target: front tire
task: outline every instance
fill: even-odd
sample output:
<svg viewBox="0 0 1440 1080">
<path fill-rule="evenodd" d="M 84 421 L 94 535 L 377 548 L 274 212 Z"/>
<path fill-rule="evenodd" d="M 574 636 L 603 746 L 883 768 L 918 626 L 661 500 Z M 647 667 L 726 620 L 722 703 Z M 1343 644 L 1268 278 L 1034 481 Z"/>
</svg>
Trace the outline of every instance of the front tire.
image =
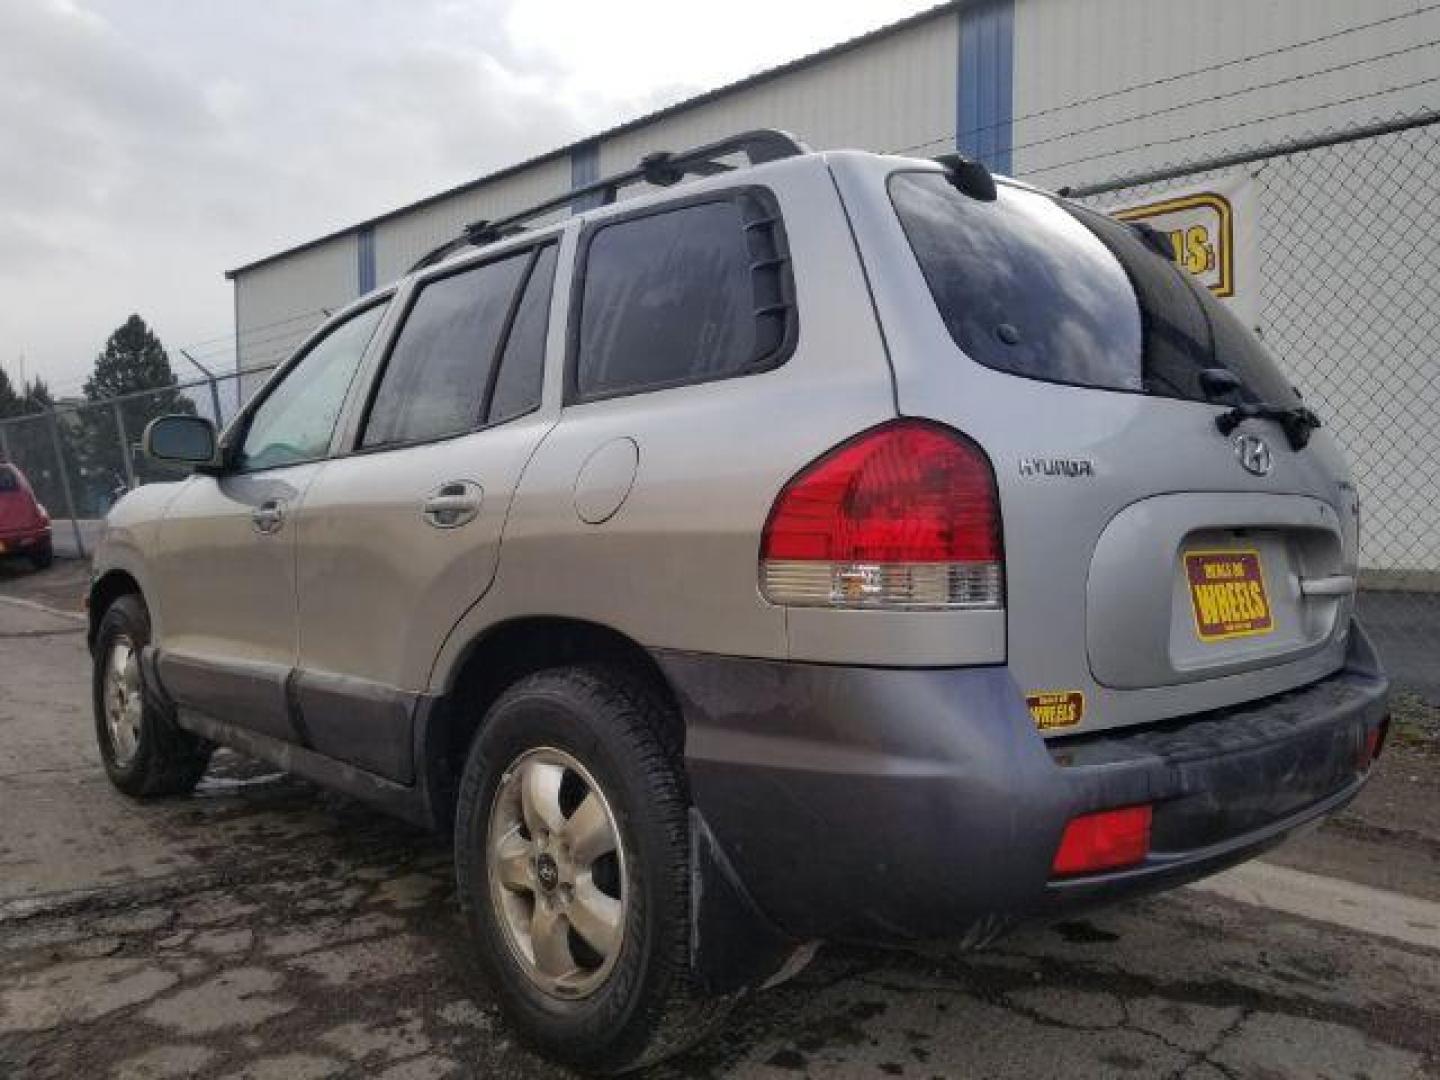
<svg viewBox="0 0 1440 1080">
<path fill-rule="evenodd" d="M 688 801 L 682 766 L 661 736 L 667 717 L 655 694 L 621 672 L 600 666 L 548 670 L 520 680 L 493 705 L 469 753 L 459 795 L 455 838 L 459 899 L 483 968 L 513 1026 L 530 1043 L 552 1058 L 583 1069 L 614 1073 L 646 1065 L 678 1052 L 705 1035 L 726 1013 L 726 1002 L 703 995 L 690 978 L 689 842 Z"/>
<path fill-rule="evenodd" d="M 214 747 L 210 743 L 177 727 L 172 716 L 160 708 L 145 691 L 140 665 L 141 650 L 150 642 L 150 623 L 147 609 L 138 596 L 128 594 L 115 600 L 105 612 L 97 630 L 93 653 L 92 691 L 98 747 L 106 772 L 114 787 L 136 798 L 189 793 L 203 775 Z"/>
</svg>

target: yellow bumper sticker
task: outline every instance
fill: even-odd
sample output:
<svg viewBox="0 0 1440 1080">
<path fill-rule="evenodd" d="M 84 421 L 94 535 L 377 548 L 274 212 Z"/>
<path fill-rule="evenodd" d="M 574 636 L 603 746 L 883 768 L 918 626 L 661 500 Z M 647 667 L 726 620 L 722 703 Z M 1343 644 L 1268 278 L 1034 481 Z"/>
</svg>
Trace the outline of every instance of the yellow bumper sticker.
<svg viewBox="0 0 1440 1080">
<path fill-rule="evenodd" d="M 1045 730 L 1075 726 L 1080 723 L 1084 715 L 1085 701 L 1083 692 L 1076 690 L 1061 691 L 1037 691 L 1026 694 L 1027 705 L 1038 729 Z"/>
</svg>

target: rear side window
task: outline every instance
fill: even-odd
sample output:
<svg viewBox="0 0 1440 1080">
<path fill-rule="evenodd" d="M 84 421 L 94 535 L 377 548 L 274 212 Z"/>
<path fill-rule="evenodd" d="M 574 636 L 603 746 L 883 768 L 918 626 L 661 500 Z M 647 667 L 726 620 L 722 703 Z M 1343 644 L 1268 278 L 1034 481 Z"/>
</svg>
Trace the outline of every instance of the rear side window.
<svg viewBox="0 0 1440 1080">
<path fill-rule="evenodd" d="M 366 423 L 362 444 L 366 448 L 424 441 L 468 431 L 479 426 L 497 352 L 533 252 L 527 251 L 427 282 L 414 299 L 387 362 Z"/>
<path fill-rule="evenodd" d="M 571 396 L 584 400 L 724 378 L 765 370 L 783 362 L 793 346 L 796 329 L 790 268 L 777 208 L 766 194 L 746 190 L 718 200 L 699 202 L 604 225 L 589 236 L 586 246 Z"/>
<path fill-rule="evenodd" d="M 901 173 L 890 179 L 891 199 L 938 308 L 954 340 L 972 359 L 998 370 L 1049 381 L 1200 401 L 1209 400 L 1199 378 L 1205 369 L 1227 368 L 1241 381 L 1236 399 L 1290 405 L 1299 399 L 1257 338 L 1194 278 L 1151 250 L 1132 228 L 1105 215 L 1060 202 L 1049 196 L 1001 184 L 995 202 L 982 202 L 955 190 L 941 173 Z"/>
<path fill-rule="evenodd" d="M 19 491 L 19 486 L 18 478 L 12 470 L 6 467 L 0 467 L 0 493 Z"/>
</svg>

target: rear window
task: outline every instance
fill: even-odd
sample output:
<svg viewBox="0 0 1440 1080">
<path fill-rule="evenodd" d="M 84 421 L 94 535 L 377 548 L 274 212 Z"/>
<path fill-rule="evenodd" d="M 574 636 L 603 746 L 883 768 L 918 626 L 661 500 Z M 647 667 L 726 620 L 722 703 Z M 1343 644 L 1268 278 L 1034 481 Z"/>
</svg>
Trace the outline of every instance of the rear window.
<svg viewBox="0 0 1440 1080">
<path fill-rule="evenodd" d="M 1132 228 L 1105 215 L 1056 200 L 1050 196 L 1001 184 L 995 202 L 984 202 L 960 193 L 939 173 L 901 173 L 889 182 L 892 201 L 941 315 L 955 342 L 973 359 L 993 369 L 1047 381 L 1201 401 L 1210 400 L 1199 380 L 1204 369 L 1227 368 L 1241 383 L 1230 401 L 1265 401 L 1286 406 L 1299 399 L 1257 338 L 1188 274 L 1150 249 Z"/>
<path fill-rule="evenodd" d="M 0 466 L 0 493 L 19 491 L 19 486 L 18 479 L 14 472 L 8 467 Z"/>
</svg>

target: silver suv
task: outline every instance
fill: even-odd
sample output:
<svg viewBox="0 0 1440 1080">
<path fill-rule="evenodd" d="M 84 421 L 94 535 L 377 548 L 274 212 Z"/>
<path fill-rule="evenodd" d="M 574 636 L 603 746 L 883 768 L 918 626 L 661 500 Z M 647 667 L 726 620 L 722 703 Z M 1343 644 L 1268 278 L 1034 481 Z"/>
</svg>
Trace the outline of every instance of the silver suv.
<svg viewBox="0 0 1440 1080">
<path fill-rule="evenodd" d="M 658 1059 L 701 1036 L 741 992 L 793 973 L 821 940 L 986 942 L 1019 921 L 1182 882 L 1245 859 L 1348 802 L 1362 785 L 1385 733 L 1387 682 L 1355 617 L 1358 499 L 1338 450 L 1248 329 L 1168 260 L 1166 240 L 952 157 L 930 162 L 852 152 L 812 153 L 778 132 L 756 132 L 642 164 L 503 221 L 480 223 L 323 325 L 221 435 L 193 415 L 152 422 L 145 449 L 195 475 L 133 491 L 112 511 L 90 594 L 96 728 L 109 777 L 136 797 L 188 791 L 221 743 L 453 834 L 459 896 L 482 964 L 517 1029 L 557 1059 L 614 1072 Z"/>
</svg>

